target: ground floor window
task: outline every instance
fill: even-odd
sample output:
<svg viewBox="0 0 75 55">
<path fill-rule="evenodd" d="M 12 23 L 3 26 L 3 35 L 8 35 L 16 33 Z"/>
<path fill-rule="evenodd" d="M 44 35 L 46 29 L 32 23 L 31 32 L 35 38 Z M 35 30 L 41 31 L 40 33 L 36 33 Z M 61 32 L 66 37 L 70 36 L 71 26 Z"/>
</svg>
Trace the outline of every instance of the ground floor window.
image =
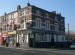
<svg viewBox="0 0 75 55">
<path fill-rule="evenodd" d="M 50 34 L 40 33 L 36 33 L 35 36 L 36 41 L 39 42 L 50 42 L 51 41 L 51 37 Z"/>
<path fill-rule="evenodd" d="M 40 42 L 41 39 L 40 35 L 41 36 L 38 32 L 37 34 L 36 32 L 35 37 L 36 42 Z"/>
<path fill-rule="evenodd" d="M 19 34 L 19 41 L 20 43 L 24 43 L 24 38 L 23 34 Z"/>
</svg>

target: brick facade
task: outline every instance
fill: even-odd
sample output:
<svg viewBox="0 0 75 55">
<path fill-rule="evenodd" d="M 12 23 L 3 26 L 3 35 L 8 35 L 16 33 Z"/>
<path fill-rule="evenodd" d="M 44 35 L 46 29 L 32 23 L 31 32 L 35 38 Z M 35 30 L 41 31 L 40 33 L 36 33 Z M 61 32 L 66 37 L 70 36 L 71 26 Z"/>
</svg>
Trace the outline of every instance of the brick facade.
<svg viewBox="0 0 75 55">
<path fill-rule="evenodd" d="M 22 47 L 26 45 L 26 46 L 35 47 L 33 46 L 38 46 L 40 43 L 40 45 L 43 44 L 51 45 L 51 43 L 61 42 L 65 42 L 65 20 L 63 19 L 66 19 L 62 16 L 60 16 L 62 15 L 55 12 L 57 11 L 54 11 L 50 12 L 35 6 L 29 4 L 25 7 L 23 8 L 22 9 L 20 5 L 17 6 L 17 11 L 12 12 L 8 14 L 4 14 L 6 15 L 0 17 L 1 21 L 1 23 L 0 21 L 1 26 L 3 32 L 5 27 L 6 28 L 10 28 L 10 29 L 11 32 L 15 30 L 16 31 L 15 36 L 16 39 L 15 42 L 20 44 Z M 10 32 L 9 31 L 9 29 L 7 30 L 4 31 Z M 7 27 L 4 26 L 5 23 Z M 4 18 L 4 22 L 3 20 Z M 14 30 L 13 28 L 14 26 Z"/>
</svg>

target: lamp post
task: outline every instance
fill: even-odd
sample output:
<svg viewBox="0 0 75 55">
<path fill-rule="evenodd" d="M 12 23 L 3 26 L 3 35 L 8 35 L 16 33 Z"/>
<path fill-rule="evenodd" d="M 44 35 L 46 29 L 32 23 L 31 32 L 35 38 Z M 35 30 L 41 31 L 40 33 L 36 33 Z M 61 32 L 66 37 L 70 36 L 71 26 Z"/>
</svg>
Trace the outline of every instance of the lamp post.
<svg viewBox="0 0 75 55">
<path fill-rule="evenodd" d="M 68 26 L 68 40 L 70 41 L 69 30 L 69 23 Z"/>
<path fill-rule="evenodd" d="M 64 29 L 67 29 L 67 38 L 68 36 L 67 40 L 70 41 L 70 35 L 68 34 L 70 34 L 69 23 L 67 28 Z"/>
</svg>

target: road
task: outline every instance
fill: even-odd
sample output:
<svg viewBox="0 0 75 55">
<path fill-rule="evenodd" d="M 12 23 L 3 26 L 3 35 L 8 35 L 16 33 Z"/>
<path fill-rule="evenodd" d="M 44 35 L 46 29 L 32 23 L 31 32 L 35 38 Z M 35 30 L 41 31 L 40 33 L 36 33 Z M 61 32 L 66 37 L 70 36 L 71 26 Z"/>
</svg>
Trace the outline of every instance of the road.
<svg viewBox="0 0 75 55">
<path fill-rule="evenodd" d="M 75 55 L 75 50 L 68 50 L 56 49 L 17 49 L 5 48 L 0 48 L 0 55 L 61 55 L 59 54 L 64 55 Z"/>
</svg>

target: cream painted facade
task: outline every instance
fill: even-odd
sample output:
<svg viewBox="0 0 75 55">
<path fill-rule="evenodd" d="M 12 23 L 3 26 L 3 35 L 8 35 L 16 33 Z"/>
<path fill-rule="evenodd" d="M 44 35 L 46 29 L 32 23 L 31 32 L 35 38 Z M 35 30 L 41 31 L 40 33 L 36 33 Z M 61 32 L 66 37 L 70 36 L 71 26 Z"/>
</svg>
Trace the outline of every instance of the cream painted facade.
<svg viewBox="0 0 75 55">
<path fill-rule="evenodd" d="M 11 24 L 11 22 L 15 22 L 13 23 L 15 24 L 19 23 L 17 21 L 18 17 L 17 19 L 17 12 L 13 12 L 15 13 L 8 14 L 8 24 Z"/>
</svg>

